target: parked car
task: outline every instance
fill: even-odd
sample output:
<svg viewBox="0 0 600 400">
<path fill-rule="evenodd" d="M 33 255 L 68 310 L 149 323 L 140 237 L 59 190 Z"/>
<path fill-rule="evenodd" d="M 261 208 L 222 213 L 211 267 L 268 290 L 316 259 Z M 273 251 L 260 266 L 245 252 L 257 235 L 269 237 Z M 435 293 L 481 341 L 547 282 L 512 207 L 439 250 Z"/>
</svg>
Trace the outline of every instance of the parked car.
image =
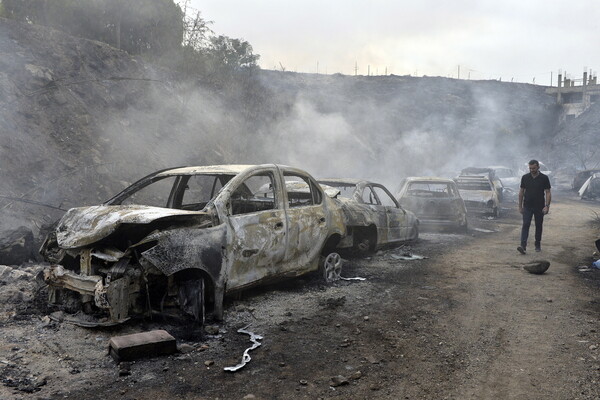
<svg viewBox="0 0 600 400">
<path fill-rule="evenodd" d="M 518 190 L 520 186 L 521 176 L 512 169 L 508 167 L 502 166 L 490 166 L 486 167 L 494 171 L 494 175 L 500 180 L 504 189 L 509 188 L 513 190 Z"/>
<path fill-rule="evenodd" d="M 459 190 L 461 196 L 464 200 L 468 213 L 479 213 L 490 214 L 495 217 L 499 217 L 499 200 L 495 189 L 492 183 L 487 176 L 465 175 L 461 175 L 454 179 Z"/>
<path fill-rule="evenodd" d="M 479 176 L 483 175 L 488 177 L 494 188 L 497 194 L 498 200 L 501 201 L 503 200 L 503 184 L 499 177 L 496 174 L 494 168 L 488 167 L 469 167 L 463 169 L 460 174 L 462 176 L 468 176 L 466 175 L 475 176 Z"/>
<path fill-rule="evenodd" d="M 600 171 L 591 175 L 585 182 L 581 187 L 578 192 L 581 198 L 581 199 L 585 199 L 592 200 L 600 198 Z"/>
<path fill-rule="evenodd" d="M 70 209 L 63 217 L 43 245 L 41 253 L 52 265 L 43 271 L 44 280 L 48 283 L 50 302 L 80 305 L 89 321 L 76 321 L 83 326 L 113 325 L 127 320 L 133 315 L 148 315 L 169 310 L 181 310 L 202 324 L 206 311 L 212 310 L 215 317 L 221 319 L 223 314 L 223 299 L 226 294 L 278 278 L 298 276 L 317 269 L 321 258 L 324 275 L 331 280 L 339 276 L 342 261 L 334 250 L 345 233 L 342 211 L 333 199 L 326 195 L 314 179 L 304 171 L 286 166 L 269 164 L 255 166 L 233 165 L 186 167 L 158 171 L 136 182 L 102 205 Z M 295 182 L 303 182 L 309 190 L 294 191 Z M 91 319 L 98 314 L 104 319 Z"/>
<path fill-rule="evenodd" d="M 573 179 L 572 184 L 572 189 L 575 191 L 579 191 L 580 189 L 587 180 L 595 173 L 599 173 L 600 169 L 587 169 L 589 170 L 585 170 L 577 172 Z"/>
<path fill-rule="evenodd" d="M 403 180 L 400 187 L 397 198 L 402 207 L 415 213 L 419 220 L 421 225 L 435 227 L 453 227 L 459 231 L 466 232 L 468 227 L 467 216 L 467 212 L 464 200 L 462 199 L 456 184 L 452 179 L 433 177 L 408 177 Z"/>
<path fill-rule="evenodd" d="M 319 183 L 324 186 L 326 192 L 334 195 L 339 202 L 344 215 L 348 235 L 339 244 L 340 248 L 352 247 L 361 251 L 373 251 L 384 246 L 393 245 L 406 241 L 417 239 L 419 234 L 419 221 L 413 212 L 403 209 L 386 187 L 380 184 L 363 180 L 349 179 L 320 179 Z M 331 188 L 338 189 L 338 194 L 332 193 Z"/>
</svg>

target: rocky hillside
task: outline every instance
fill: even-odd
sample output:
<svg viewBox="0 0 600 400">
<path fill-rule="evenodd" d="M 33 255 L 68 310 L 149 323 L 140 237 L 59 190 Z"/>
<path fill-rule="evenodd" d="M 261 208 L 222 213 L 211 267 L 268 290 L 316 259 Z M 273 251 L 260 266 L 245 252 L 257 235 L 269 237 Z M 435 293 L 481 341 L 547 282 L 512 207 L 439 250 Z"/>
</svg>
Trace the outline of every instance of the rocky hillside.
<svg viewBox="0 0 600 400">
<path fill-rule="evenodd" d="M 404 175 L 450 175 L 467 165 L 520 163 L 532 157 L 548 160 L 553 150 L 557 108 L 541 86 L 490 81 L 468 81 L 433 77 L 312 75 L 270 71 L 244 72 L 227 82 L 204 84 L 202 79 L 183 81 L 169 71 L 151 66 L 105 44 L 72 37 L 52 29 L 0 19 L 0 227 L 0 238 L 6 238 L 22 225 L 38 239 L 41 228 L 55 221 L 67 207 L 101 202 L 129 183 L 157 169 L 180 165 L 219 163 L 251 163 L 276 162 L 303 167 L 316 176 L 355 176 L 380 181 L 394 188 Z M 0 259 L 2 265 L 13 260 Z M 0 248 L 12 245 L 0 242 Z"/>
</svg>

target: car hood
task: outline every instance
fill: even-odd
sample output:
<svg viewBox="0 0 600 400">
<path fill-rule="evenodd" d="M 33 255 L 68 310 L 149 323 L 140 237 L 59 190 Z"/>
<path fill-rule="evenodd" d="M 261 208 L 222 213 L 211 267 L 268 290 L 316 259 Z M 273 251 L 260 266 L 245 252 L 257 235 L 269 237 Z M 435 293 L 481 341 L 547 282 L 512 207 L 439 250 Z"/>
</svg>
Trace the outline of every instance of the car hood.
<svg viewBox="0 0 600 400">
<path fill-rule="evenodd" d="M 101 205 L 87 207 L 73 208 L 67 211 L 59 223 L 56 230 L 56 238 L 60 248 L 75 248 L 85 246 L 103 239 L 115 231 L 121 224 L 147 224 L 162 219 L 180 216 L 203 216 L 208 214 L 204 212 L 182 210 L 138 205 L 118 206 L 109 206 Z"/>
<path fill-rule="evenodd" d="M 493 199 L 494 193 L 489 191 L 469 190 L 460 190 L 460 194 L 463 199 L 469 201 L 477 201 L 486 202 Z"/>
</svg>

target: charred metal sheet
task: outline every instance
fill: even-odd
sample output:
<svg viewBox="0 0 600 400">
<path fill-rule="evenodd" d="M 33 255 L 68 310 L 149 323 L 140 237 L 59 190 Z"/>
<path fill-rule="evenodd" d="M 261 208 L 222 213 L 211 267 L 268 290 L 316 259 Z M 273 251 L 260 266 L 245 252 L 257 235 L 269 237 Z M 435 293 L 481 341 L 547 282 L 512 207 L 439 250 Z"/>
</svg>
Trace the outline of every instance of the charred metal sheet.
<svg viewBox="0 0 600 400">
<path fill-rule="evenodd" d="M 581 187 L 578 193 L 582 199 L 588 199 L 592 200 L 595 199 L 600 198 L 600 173 L 594 173 L 589 177 Z"/>
<path fill-rule="evenodd" d="M 102 276 L 88 276 L 77 274 L 71 271 L 67 270 L 61 265 L 54 265 L 44 270 L 44 281 L 51 286 L 60 287 L 72 290 L 84 295 L 94 296 L 97 284 L 102 282 Z"/>
<path fill-rule="evenodd" d="M 102 205 L 98 206 L 76 208 L 70 209 L 62 218 L 56 232 L 57 243 L 63 248 L 76 248 L 88 245 L 103 239 L 115 231 L 121 224 L 148 224 L 159 219 L 180 216 L 197 217 L 207 216 L 204 212 L 191 211 L 145 206 L 108 206 Z"/>
<path fill-rule="evenodd" d="M 246 349 L 243 354 L 241 363 L 237 364 L 236 366 L 230 367 L 224 367 L 224 371 L 235 372 L 244 367 L 247 363 L 251 361 L 251 356 L 250 358 L 249 352 L 261 346 L 261 342 L 258 341 L 263 339 L 263 337 L 247 330 L 248 326 L 237 330 L 238 333 L 244 333 L 250 335 L 250 341 L 253 343 L 252 346 Z"/>
<path fill-rule="evenodd" d="M 358 281 L 365 281 L 366 279 L 367 278 L 360 277 L 356 277 L 348 278 L 340 276 L 341 281 L 342 280 L 349 281 L 357 280 Z"/>
<path fill-rule="evenodd" d="M 227 246 L 226 235 L 226 226 L 221 225 L 214 227 L 198 229 L 192 228 L 185 228 L 160 232 L 148 236 L 145 241 L 150 242 L 156 240 L 157 245 L 141 253 L 142 257 L 147 260 L 167 276 L 182 270 L 192 268 L 203 268 L 214 277 L 218 277 L 222 262 L 222 251 Z"/>
</svg>

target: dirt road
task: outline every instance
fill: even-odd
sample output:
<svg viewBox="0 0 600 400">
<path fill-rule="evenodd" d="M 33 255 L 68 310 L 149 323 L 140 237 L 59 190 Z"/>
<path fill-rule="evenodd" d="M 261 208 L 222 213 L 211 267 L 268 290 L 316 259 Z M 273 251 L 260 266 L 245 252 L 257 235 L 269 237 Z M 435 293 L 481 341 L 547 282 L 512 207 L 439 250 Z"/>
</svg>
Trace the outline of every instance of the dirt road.
<svg viewBox="0 0 600 400">
<path fill-rule="evenodd" d="M 28 288 L 23 286 L 21 301 L 10 295 L 1 315 L 0 336 L 0 398 L 104 399 L 110 397 L 128 399 L 327 399 L 600 399 L 599 270 L 579 272 L 577 266 L 590 265 L 594 239 L 600 236 L 599 229 L 590 222 L 600 210 L 600 203 L 581 202 L 567 192 L 556 192 L 550 215 L 546 219 L 542 252 L 523 256 L 516 252 L 521 218 L 512 205 L 499 220 L 472 218 L 470 234 L 424 233 L 419 241 L 410 245 L 411 253 L 429 257 L 423 260 L 406 261 L 398 259 L 408 248 L 385 251 L 366 259 L 349 259 L 343 275 L 347 277 L 365 277 L 366 281 L 343 281 L 327 287 L 316 274 L 247 293 L 227 303 L 225 320 L 217 334 L 209 335 L 189 328 L 156 322 L 136 323 L 108 330 L 90 330 L 42 320 L 46 311 L 41 303 L 28 302 Z M 119 368 L 105 352 L 109 337 L 156 328 L 168 329 L 187 350 L 174 356 L 141 360 L 132 364 L 130 375 L 119 376 Z M 248 329 L 263 336 L 262 346 L 251 352 L 252 361 L 237 373 L 225 372 L 222 368 L 239 363 L 243 350 L 251 345 L 248 336 L 235 331 L 249 325 Z M 550 269 L 543 275 L 531 275 L 518 266 L 535 259 L 551 261 Z"/>
</svg>

